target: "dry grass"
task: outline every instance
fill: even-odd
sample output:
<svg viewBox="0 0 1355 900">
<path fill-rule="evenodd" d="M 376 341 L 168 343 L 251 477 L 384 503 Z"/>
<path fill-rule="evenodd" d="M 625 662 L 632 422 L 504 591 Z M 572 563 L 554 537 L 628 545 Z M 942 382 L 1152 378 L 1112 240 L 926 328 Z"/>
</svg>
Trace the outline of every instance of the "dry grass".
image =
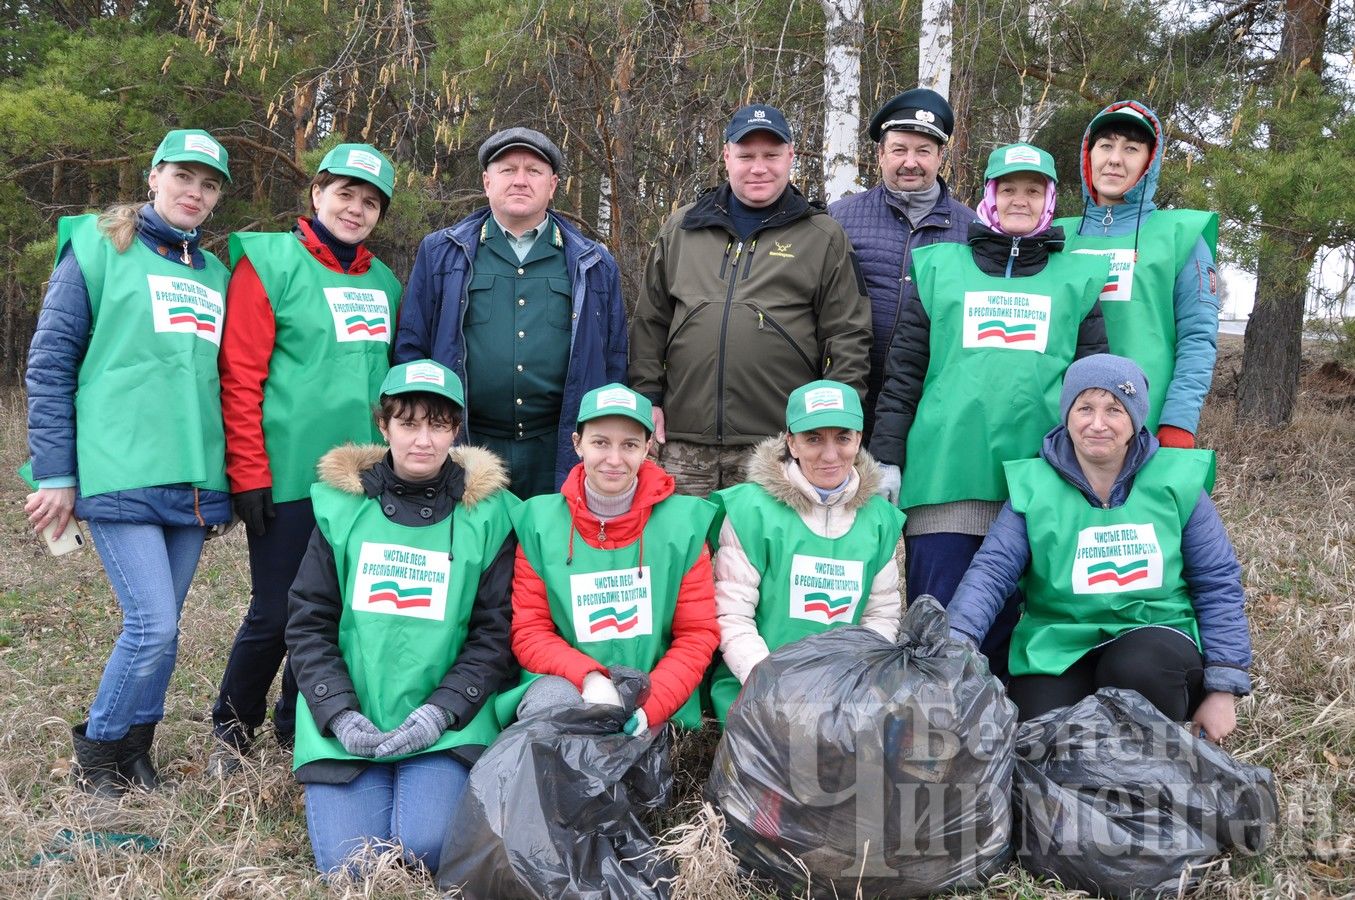
<svg viewBox="0 0 1355 900">
<path fill-rule="evenodd" d="M 91 698 L 118 622 L 117 607 L 92 551 L 50 561 L 22 522 L 23 487 L 10 477 L 0 480 L 0 715 L 0 855 L 5 869 L 2 894 L 14 898 L 117 897 L 436 897 L 430 881 L 375 850 L 368 879 L 325 887 L 313 874 L 299 787 L 291 779 L 284 756 L 267 742 L 242 775 L 224 784 L 205 777 L 210 708 L 229 642 L 248 596 L 244 540 L 238 533 L 209 544 L 185 611 L 179 668 L 171 688 L 156 755 L 174 787 L 100 810 L 68 785 L 69 726 Z M 1218 502 L 1244 564 L 1256 654 L 1256 695 L 1240 705 L 1240 731 L 1230 744 L 1232 751 L 1276 771 L 1283 819 L 1274 847 L 1259 860 L 1222 860 L 1203 873 L 1203 896 L 1355 897 L 1355 428 L 1350 379 L 1313 365 L 1302 413 L 1292 428 L 1273 433 L 1236 430 L 1226 398 L 1212 397 L 1201 439 L 1219 450 Z M 738 874 L 721 840 L 718 818 L 700 803 L 700 786 L 714 747 L 713 733 L 684 737 L 675 751 L 675 806 L 653 823 L 680 864 L 676 896 L 685 900 L 722 900 L 771 896 Z M 30 861 L 60 830 L 97 828 L 144 832 L 163 841 L 160 851 L 139 853 L 77 848 L 69 861 L 30 867 Z M 0 397 L 0 470 L 12 472 L 24 456 L 21 398 L 10 392 Z M 1013 866 L 989 885 L 985 897 L 1073 897 Z M 1236 343 L 1225 345 L 1215 395 L 1229 393 Z"/>
</svg>

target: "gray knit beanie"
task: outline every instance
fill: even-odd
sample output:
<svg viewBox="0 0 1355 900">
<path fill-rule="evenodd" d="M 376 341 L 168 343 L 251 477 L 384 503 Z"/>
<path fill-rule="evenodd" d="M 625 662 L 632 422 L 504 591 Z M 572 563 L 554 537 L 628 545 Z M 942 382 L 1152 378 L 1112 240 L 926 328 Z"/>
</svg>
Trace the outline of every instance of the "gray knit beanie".
<svg viewBox="0 0 1355 900">
<path fill-rule="evenodd" d="M 1148 413 L 1149 400 L 1147 379 L 1140 367 L 1130 359 L 1110 354 L 1097 354 L 1074 361 L 1066 371 L 1060 399 L 1061 424 L 1066 425 L 1069 412 L 1076 398 L 1084 391 L 1091 388 L 1100 388 L 1112 394 L 1124 407 L 1130 416 L 1136 435 L 1143 426 Z"/>
</svg>

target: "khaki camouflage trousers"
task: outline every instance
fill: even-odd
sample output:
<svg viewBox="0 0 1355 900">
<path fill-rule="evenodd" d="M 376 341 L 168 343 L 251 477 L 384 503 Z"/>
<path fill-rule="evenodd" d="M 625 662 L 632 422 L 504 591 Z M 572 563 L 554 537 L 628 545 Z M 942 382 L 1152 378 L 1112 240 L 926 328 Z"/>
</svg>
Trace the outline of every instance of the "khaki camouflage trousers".
<svg viewBox="0 0 1355 900">
<path fill-rule="evenodd" d="M 747 465 L 752 446 L 730 446 L 706 445 L 670 439 L 665 445 L 655 445 L 655 460 L 676 480 L 676 493 L 704 498 L 714 491 L 746 481 Z"/>
</svg>

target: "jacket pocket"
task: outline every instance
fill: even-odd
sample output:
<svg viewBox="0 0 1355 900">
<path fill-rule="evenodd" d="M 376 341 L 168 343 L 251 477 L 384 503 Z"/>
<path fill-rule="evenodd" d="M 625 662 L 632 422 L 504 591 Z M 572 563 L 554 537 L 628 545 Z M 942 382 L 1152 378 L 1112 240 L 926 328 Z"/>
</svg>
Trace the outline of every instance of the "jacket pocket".
<svg viewBox="0 0 1355 900">
<path fill-rule="evenodd" d="M 550 294 L 546 301 L 548 305 L 547 314 L 547 321 L 551 326 L 567 333 L 572 330 L 573 305 L 571 283 L 568 278 L 551 277 L 546 279 Z"/>
<path fill-rule="evenodd" d="M 463 324 L 467 327 L 485 324 L 491 318 L 492 308 L 493 292 L 496 276 L 488 273 L 479 273 L 472 277 L 467 287 L 467 306 Z"/>
<path fill-rule="evenodd" d="M 757 330 L 769 330 L 780 336 L 804 364 L 806 369 L 815 379 L 820 375 L 819 368 L 785 329 L 771 314 L 755 304 L 749 302 L 748 306 L 757 320 Z"/>
</svg>

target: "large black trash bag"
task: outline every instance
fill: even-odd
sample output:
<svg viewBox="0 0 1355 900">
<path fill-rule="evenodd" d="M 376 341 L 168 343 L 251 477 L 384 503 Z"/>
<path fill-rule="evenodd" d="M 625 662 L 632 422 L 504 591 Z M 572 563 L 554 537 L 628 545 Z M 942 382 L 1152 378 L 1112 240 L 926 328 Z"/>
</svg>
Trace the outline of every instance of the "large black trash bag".
<svg viewBox="0 0 1355 900">
<path fill-rule="evenodd" d="M 1263 850 L 1278 815 L 1273 777 L 1268 769 L 1239 763 L 1220 748 L 1167 718 L 1137 692 L 1107 687 L 1073 705 L 1057 709 L 1021 725 L 1018 735 L 1014 798 L 1019 862 L 1033 873 L 1058 879 L 1064 886 L 1112 897 L 1148 896 L 1177 892 L 1182 872 L 1190 865 L 1204 863 L 1227 849 L 1250 855 Z"/>
<path fill-rule="evenodd" d="M 1009 860 L 1015 709 L 980 654 L 949 638 L 946 612 L 930 597 L 909 606 L 897 646 L 867 628 L 838 628 L 782 647 L 754 668 L 731 710 L 707 787 L 707 796 L 725 816 L 727 837 L 743 865 L 773 880 L 784 893 L 807 891 L 820 897 L 900 897 L 981 886 Z"/>
<path fill-rule="evenodd" d="M 651 730 L 648 736 L 631 737 L 619 732 L 633 708 L 648 691 L 648 675 L 631 669 L 611 667 L 612 677 L 625 705 L 621 708 L 595 705 L 538 709 L 527 713 L 498 737 L 472 769 L 467 789 L 450 825 L 437 878 L 440 889 L 461 888 L 464 896 L 478 900 L 515 900 L 519 898 L 589 898 L 593 900 L 660 900 L 669 896 L 675 869 L 655 852 L 655 842 L 637 817 L 637 811 L 665 806 L 672 781 L 666 727 Z"/>
</svg>

